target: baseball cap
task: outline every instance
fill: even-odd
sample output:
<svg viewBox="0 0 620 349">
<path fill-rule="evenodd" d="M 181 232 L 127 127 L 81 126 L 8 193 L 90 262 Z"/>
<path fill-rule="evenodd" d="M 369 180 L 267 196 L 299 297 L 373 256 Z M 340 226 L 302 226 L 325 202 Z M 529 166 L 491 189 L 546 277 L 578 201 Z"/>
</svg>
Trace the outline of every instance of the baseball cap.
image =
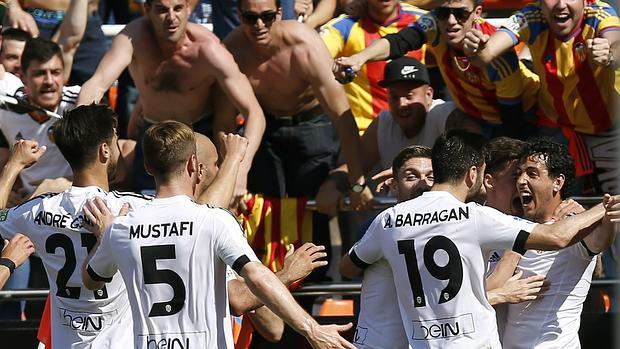
<svg viewBox="0 0 620 349">
<path fill-rule="evenodd" d="M 425 65 L 418 60 L 412 57 L 400 57 L 402 58 L 395 59 L 386 64 L 384 71 L 384 79 L 378 83 L 383 87 L 387 87 L 393 83 L 402 81 L 421 82 L 426 84 L 430 84 L 429 75 Z"/>
</svg>

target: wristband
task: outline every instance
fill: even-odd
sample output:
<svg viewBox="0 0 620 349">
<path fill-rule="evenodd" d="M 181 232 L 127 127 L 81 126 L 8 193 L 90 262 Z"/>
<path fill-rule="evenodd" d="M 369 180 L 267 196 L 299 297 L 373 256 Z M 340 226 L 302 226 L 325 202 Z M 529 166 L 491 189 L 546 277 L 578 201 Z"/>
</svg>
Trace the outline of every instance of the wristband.
<svg viewBox="0 0 620 349">
<path fill-rule="evenodd" d="M 8 268 L 9 269 L 9 273 L 12 274 L 14 271 L 16 267 L 15 263 L 11 260 L 7 258 L 0 258 L 0 266 L 4 266 Z"/>
</svg>

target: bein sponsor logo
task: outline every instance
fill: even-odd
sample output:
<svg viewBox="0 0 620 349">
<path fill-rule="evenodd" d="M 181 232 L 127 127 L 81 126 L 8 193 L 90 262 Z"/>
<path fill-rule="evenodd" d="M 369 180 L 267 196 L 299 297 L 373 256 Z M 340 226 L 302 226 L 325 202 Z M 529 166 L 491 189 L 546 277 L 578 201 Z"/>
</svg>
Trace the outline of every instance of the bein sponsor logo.
<svg viewBox="0 0 620 349">
<path fill-rule="evenodd" d="M 139 335 L 141 344 L 140 348 L 145 349 L 182 349 L 207 348 L 206 340 L 206 333 L 203 331 L 196 331 L 198 332 L 184 333 L 165 333 L 157 334 Z"/>
<path fill-rule="evenodd" d="M 114 322 L 114 318 L 116 317 L 118 312 L 116 311 L 95 314 L 73 311 L 59 307 L 59 313 L 61 321 L 61 325 L 69 327 L 74 330 L 86 332 L 93 332 L 95 333 L 101 331 L 105 326 L 109 326 Z"/>
<path fill-rule="evenodd" d="M 475 332 L 475 328 L 472 314 L 465 314 L 460 316 L 433 320 L 413 321 L 413 340 L 420 340 L 443 339 L 445 338 L 454 337 Z"/>
</svg>

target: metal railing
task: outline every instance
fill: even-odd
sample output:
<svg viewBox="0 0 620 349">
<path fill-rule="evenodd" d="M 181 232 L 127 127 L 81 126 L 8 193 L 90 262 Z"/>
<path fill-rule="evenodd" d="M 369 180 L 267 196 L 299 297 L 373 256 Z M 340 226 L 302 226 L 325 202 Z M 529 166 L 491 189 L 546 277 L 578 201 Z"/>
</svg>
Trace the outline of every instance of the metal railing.
<svg viewBox="0 0 620 349">
<path fill-rule="evenodd" d="M 357 282 L 345 282 L 341 283 L 321 283 L 304 285 L 291 292 L 295 297 L 312 297 L 336 295 L 344 296 L 357 295 L 361 294 L 361 283 Z M 49 290 L 45 289 L 29 289 L 25 290 L 6 290 L 0 291 L 0 302 L 7 301 L 30 300 L 43 300 L 49 295 Z M 612 279 L 599 279 L 597 280 L 592 280 L 592 288 L 612 287 L 620 284 L 620 280 Z"/>
</svg>

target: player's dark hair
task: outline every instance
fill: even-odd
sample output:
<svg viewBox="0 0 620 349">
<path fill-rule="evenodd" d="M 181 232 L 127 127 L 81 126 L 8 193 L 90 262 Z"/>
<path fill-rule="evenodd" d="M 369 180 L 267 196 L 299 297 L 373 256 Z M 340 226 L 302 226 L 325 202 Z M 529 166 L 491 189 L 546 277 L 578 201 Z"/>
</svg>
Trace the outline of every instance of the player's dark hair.
<svg viewBox="0 0 620 349">
<path fill-rule="evenodd" d="M 28 32 L 18 28 L 8 28 L 3 30 L 1 34 L 3 42 L 5 40 L 12 40 L 16 41 L 25 42 L 32 37 L 31 36 Z"/>
<path fill-rule="evenodd" d="M 27 40 L 21 57 L 21 64 L 22 70 L 25 74 L 31 62 L 36 60 L 43 63 L 49 61 L 56 55 L 61 61 L 64 68 L 64 63 L 61 50 L 59 45 L 49 40 L 37 37 L 38 38 L 31 38 Z"/>
<path fill-rule="evenodd" d="M 237 7 L 240 12 L 242 11 L 242 2 L 247 0 L 237 0 Z M 275 0 L 276 10 L 280 8 L 281 6 L 281 0 Z"/>
<path fill-rule="evenodd" d="M 481 136 L 477 134 L 461 130 L 451 130 L 440 135 L 435 142 L 432 151 L 432 164 L 435 184 L 448 183 L 456 183 L 462 180 L 469 169 L 473 166 L 480 168 L 484 164 L 487 152 L 486 147 L 486 140 Z"/>
<path fill-rule="evenodd" d="M 63 118 L 57 121 L 53 127 L 53 136 L 55 143 L 64 157 L 68 162 L 74 172 L 84 169 L 93 163 L 97 159 L 99 146 L 103 143 L 113 146 L 111 143 L 114 136 L 117 125 L 117 115 L 107 105 L 93 104 L 80 106 L 66 113 Z"/>
<path fill-rule="evenodd" d="M 539 137 L 526 141 L 519 158 L 522 162 L 531 156 L 537 156 L 544 162 L 547 167 L 549 178 L 556 178 L 563 174 L 565 180 L 560 193 L 562 199 L 568 198 L 572 193 L 575 180 L 575 167 L 574 162 L 565 145 L 553 141 L 544 137 Z"/>
<path fill-rule="evenodd" d="M 183 171 L 187 160 L 191 155 L 196 153 L 196 142 L 193 130 L 188 126 L 182 123 L 175 121 L 167 121 L 153 125 L 146 130 L 142 143 L 144 158 L 144 163 L 148 172 L 154 176 L 157 183 L 164 183 L 171 179 L 173 174 Z"/>
<path fill-rule="evenodd" d="M 432 151 L 430 147 L 419 145 L 414 145 L 405 148 L 400 151 L 394 159 L 392 165 L 392 171 L 394 179 L 398 179 L 398 174 L 404 163 L 413 158 L 424 158 L 431 159 Z"/>
<path fill-rule="evenodd" d="M 498 137 L 490 140 L 487 144 L 487 151 L 485 172 L 491 174 L 495 174 L 505 169 L 509 162 L 519 159 L 525 142 L 520 140 L 507 137 Z"/>
</svg>

